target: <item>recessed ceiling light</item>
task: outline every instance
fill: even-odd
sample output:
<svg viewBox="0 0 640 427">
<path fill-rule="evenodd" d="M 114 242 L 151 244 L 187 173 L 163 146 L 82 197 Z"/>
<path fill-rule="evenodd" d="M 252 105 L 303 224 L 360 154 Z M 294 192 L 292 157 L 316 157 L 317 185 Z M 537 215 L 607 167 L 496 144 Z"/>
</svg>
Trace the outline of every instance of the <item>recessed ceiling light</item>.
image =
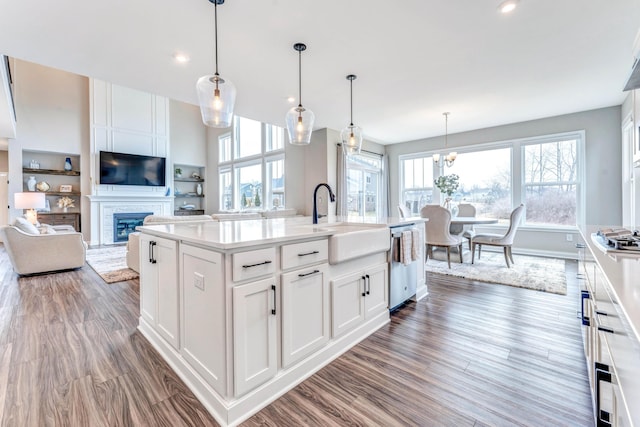
<svg viewBox="0 0 640 427">
<path fill-rule="evenodd" d="M 186 63 L 190 61 L 190 57 L 187 55 L 183 53 L 175 53 L 173 56 L 175 61 L 178 63 Z"/>
<path fill-rule="evenodd" d="M 498 9 L 501 13 L 506 14 L 511 12 L 517 7 L 519 0 L 504 0 L 498 7 Z"/>
<path fill-rule="evenodd" d="M 291 96 L 290 95 L 287 99 L 288 102 L 290 103 L 294 103 L 295 101 L 295 97 Z"/>
</svg>

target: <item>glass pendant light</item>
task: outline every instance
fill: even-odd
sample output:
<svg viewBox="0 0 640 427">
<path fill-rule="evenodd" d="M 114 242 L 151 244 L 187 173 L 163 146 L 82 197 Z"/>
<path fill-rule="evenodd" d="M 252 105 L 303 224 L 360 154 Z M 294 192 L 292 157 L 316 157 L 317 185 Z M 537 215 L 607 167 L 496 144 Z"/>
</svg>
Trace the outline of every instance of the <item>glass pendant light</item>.
<svg viewBox="0 0 640 427">
<path fill-rule="evenodd" d="M 347 155 L 359 154 L 361 150 L 362 140 L 362 130 L 360 127 L 353 124 L 353 82 L 358 76 L 351 74 L 346 76 L 346 79 L 350 81 L 350 124 L 343 129 L 341 133 L 342 147 Z"/>
<path fill-rule="evenodd" d="M 453 151 L 448 154 L 443 156 L 442 159 L 447 167 L 451 167 L 456 159 L 457 157 L 457 152 Z M 448 116 L 451 112 L 444 112 L 443 114 L 445 117 L 445 141 L 444 148 L 447 149 L 448 129 Z M 433 155 L 434 164 L 438 164 L 440 162 L 441 158 L 440 154 L 437 153 Z"/>
<path fill-rule="evenodd" d="M 299 54 L 299 105 L 290 109 L 286 116 L 286 123 L 289 136 L 289 142 L 294 145 L 306 145 L 310 143 L 311 135 L 315 117 L 312 111 L 306 109 L 302 106 L 301 93 L 301 52 L 306 50 L 306 45 L 302 43 L 296 43 L 293 47 Z"/>
<path fill-rule="evenodd" d="M 207 126 L 217 128 L 225 128 L 231 126 L 233 119 L 233 112 L 236 96 L 236 89 L 232 82 L 224 79 L 219 75 L 218 68 L 217 12 L 217 4 L 224 4 L 224 0 L 209 0 L 214 6 L 215 53 L 215 73 L 212 75 L 205 75 L 198 80 L 196 85 L 201 113 L 203 122 Z"/>
</svg>

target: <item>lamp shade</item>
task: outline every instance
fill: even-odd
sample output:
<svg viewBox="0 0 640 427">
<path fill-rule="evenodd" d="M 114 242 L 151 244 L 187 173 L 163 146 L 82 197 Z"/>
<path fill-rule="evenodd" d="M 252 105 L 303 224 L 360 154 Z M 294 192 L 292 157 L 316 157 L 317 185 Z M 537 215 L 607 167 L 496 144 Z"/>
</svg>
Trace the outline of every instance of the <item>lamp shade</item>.
<svg viewBox="0 0 640 427">
<path fill-rule="evenodd" d="M 218 75 L 206 75 L 200 78 L 197 83 L 197 89 L 198 97 L 203 123 L 207 126 L 217 128 L 225 128 L 231 126 L 233 119 L 233 113 L 236 96 L 236 89 L 232 82 L 223 79 Z"/>
<path fill-rule="evenodd" d="M 37 192 L 24 192 L 20 193 L 14 193 L 14 204 L 16 209 L 40 209 L 45 208 L 46 204 L 45 194 Z"/>
<path fill-rule="evenodd" d="M 289 136 L 289 142 L 294 145 L 305 145 L 310 144 L 310 141 L 315 117 L 313 112 L 299 105 L 299 106 L 291 108 L 286 115 L 286 124 Z"/>
</svg>

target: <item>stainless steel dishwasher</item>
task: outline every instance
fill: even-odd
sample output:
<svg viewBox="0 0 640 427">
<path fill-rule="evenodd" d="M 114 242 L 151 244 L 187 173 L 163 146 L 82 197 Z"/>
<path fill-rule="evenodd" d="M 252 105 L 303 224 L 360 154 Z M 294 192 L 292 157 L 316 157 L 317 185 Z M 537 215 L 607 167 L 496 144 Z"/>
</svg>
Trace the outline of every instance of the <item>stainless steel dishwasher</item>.
<svg viewBox="0 0 640 427">
<path fill-rule="evenodd" d="M 389 251 L 390 257 L 389 261 L 390 269 L 389 306 L 391 311 L 397 310 L 407 300 L 416 294 L 419 260 L 415 260 L 408 264 L 402 263 L 400 255 L 402 232 L 406 231 L 410 231 L 416 227 L 415 223 L 411 223 L 390 227 L 391 235 L 391 250 Z M 422 255 L 422 249 L 418 252 Z"/>
</svg>

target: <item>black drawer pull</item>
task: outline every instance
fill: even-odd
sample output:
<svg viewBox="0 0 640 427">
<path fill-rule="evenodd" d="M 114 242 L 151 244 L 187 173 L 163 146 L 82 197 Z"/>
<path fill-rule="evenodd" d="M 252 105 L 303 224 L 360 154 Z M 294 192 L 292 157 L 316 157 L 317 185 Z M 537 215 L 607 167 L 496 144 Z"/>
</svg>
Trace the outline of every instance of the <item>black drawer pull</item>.
<svg viewBox="0 0 640 427">
<path fill-rule="evenodd" d="M 601 409 L 600 394 L 600 382 L 605 382 L 612 383 L 612 376 L 608 365 L 595 362 L 595 372 L 596 380 L 595 378 L 596 416 L 597 417 L 596 424 L 597 427 L 609 427 L 612 425 L 610 421 L 610 412 Z"/>
<path fill-rule="evenodd" d="M 604 326 L 598 326 L 598 331 L 600 331 L 613 334 L 615 333 L 613 328 L 608 327 Z"/>
<path fill-rule="evenodd" d="M 315 274 L 321 272 L 318 270 L 314 270 L 311 272 L 302 274 L 298 274 L 299 277 L 304 277 Z"/>
<path fill-rule="evenodd" d="M 268 260 L 266 261 L 262 261 L 264 262 L 248 265 L 242 265 L 242 268 L 249 268 L 264 265 L 272 263 L 272 261 Z"/>
<path fill-rule="evenodd" d="M 590 326 L 590 321 L 589 317 L 585 315 L 585 299 L 590 299 L 590 295 L 589 291 L 585 290 L 581 290 L 581 311 L 582 325 L 586 326 Z"/>
<path fill-rule="evenodd" d="M 595 312 L 597 315 L 608 316 L 608 313 L 604 311 L 596 310 Z"/>
<path fill-rule="evenodd" d="M 299 258 L 300 257 L 311 255 L 319 254 L 319 251 L 315 250 L 314 251 L 306 253 L 298 254 Z"/>
<path fill-rule="evenodd" d="M 271 288 L 273 292 L 273 309 L 271 310 L 271 314 L 274 315 L 276 315 L 276 287 L 275 285 L 271 285 Z"/>
</svg>

